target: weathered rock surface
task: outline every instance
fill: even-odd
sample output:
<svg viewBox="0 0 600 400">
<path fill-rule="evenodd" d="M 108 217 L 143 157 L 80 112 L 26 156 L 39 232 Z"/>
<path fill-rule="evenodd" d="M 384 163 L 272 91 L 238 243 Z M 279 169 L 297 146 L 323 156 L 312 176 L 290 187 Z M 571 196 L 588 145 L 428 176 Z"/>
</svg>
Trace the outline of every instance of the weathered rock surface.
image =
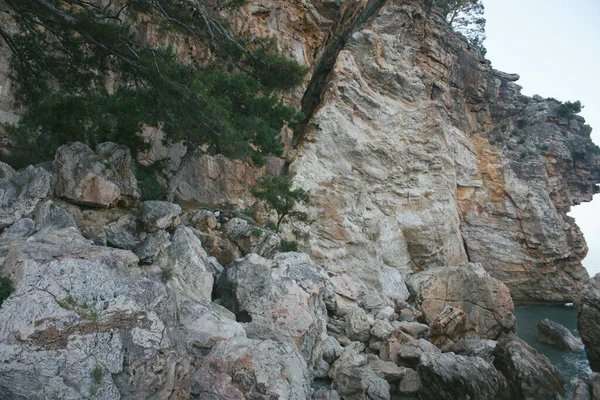
<svg viewBox="0 0 600 400">
<path fill-rule="evenodd" d="M 465 331 L 462 335 L 452 334 L 453 338 L 457 339 L 466 336 L 495 339 L 504 334 L 512 332 L 515 328 L 514 305 L 508 289 L 503 283 L 492 277 L 478 264 L 467 263 L 463 265 L 441 268 L 437 268 L 412 275 L 407 283 L 411 292 L 415 297 L 417 308 L 423 312 L 428 323 L 432 324 L 442 313 L 447 305 L 458 308 L 466 313 Z"/>
<path fill-rule="evenodd" d="M 548 319 L 544 319 L 539 321 L 537 325 L 538 335 L 538 340 L 542 342 L 558 346 L 564 349 L 575 350 L 584 346 L 580 339 L 576 338 L 567 328 L 562 325 Z"/>
<path fill-rule="evenodd" d="M 31 218 L 44 201 L 50 198 L 52 194 L 52 174 L 48 172 L 43 168 L 30 166 L 18 173 L 11 169 L 5 163 L 2 175 L 5 177 L 0 178 L 0 229 L 4 228 L 11 225 L 22 218 Z"/>
<path fill-rule="evenodd" d="M 419 391 L 420 398 L 433 400 L 444 399 L 450 400 L 459 399 L 474 399 L 483 400 L 494 399 L 498 391 L 499 381 L 496 369 L 481 358 L 460 356 L 453 353 L 434 354 L 430 353 L 424 353 L 420 360 L 417 370 L 421 381 L 424 382 Z"/>
<path fill-rule="evenodd" d="M 258 226 L 250 223 L 246 220 L 241 218 L 231 218 L 223 227 L 224 235 L 240 249 L 242 254 L 255 253 L 265 257 L 272 257 L 279 249 L 281 240 L 277 235 Z"/>
<path fill-rule="evenodd" d="M 564 380 L 558 370 L 551 364 L 547 358 L 540 354 L 525 342 L 515 336 L 510 336 L 498 341 L 494 351 L 494 365 L 504 378 L 505 382 L 500 389 L 503 397 L 509 399 L 541 398 L 558 399 L 563 390 Z"/>
<path fill-rule="evenodd" d="M 219 279 L 217 291 L 221 304 L 233 312 L 239 321 L 248 323 L 246 328 L 250 337 L 264 339 L 290 339 L 297 345 L 300 352 L 310 365 L 317 366 L 322 354 L 323 345 L 327 337 L 326 332 L 327 313 L 323 298 L 325 280 L 318 268 L 307 255 L 299 253 L 279 253 L 271 261 L 255 254 L 251 254 L 227 266 Z"/>
<path fill-rule="evenodd" d="M 140 219 L 148 232 L 154 232 L 163 229 L 167 229 L 173 227 L 176 223 L 177 218 L 181 212 L 181 208 L 179 205 L 163 201 L 144 201 L 139 208 L 139 213 Z"/>
<path fill-rule="evenodd" d="M 600 372 L 600 337 L 598 329 L 600 325 L 600 274 L 597 274 L 586 283 L 577 300 L 576 305 L 578 309 L 578 330 L 582 339 L 592 371 L 596 372 Z"/>
<path fill-rule="evenodd" d="M 96 153 L 82 143 L 77 142 L 61 146 L 58 150 L 53 164 L 54 172 L 54 196 L 79 204 L 99 207 L 132 206 L 136 204 L 140 196 L 137 186 L 137 181 L 132 171 L 130 150 L 126 147 L 109 142 L 99 144 Z"/>
</svg>

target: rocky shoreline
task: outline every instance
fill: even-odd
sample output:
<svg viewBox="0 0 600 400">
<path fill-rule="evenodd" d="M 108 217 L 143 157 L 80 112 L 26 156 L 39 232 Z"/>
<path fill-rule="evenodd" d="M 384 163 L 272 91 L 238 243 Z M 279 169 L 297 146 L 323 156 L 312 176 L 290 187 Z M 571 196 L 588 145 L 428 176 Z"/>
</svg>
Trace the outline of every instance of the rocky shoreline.
<svg viewBox="0 0 600 400">
<path fill-rule="evenodd" d="M 183 210 L 176 204 L 157 201 L 140 202 L 128 148 L 106 143 L 95 152 L 78 142 L 60 148 L 52 167 L 29 167 L 19 172 L 0 163 L 4 229 L 0 237 L 0 274 L 12 280 L 15 290 L 0 308 L 0 397 L 15 399 L 71 398 L 324 399 L 387 399 L 391 397 L 431 399 L 476 399 L 561 398 L 565 381 L 551 363 L 515 335 L 514 306 L 508 288 L 477 264 L 467 263 L 407 275 L 408 292 L 399 285 L 394 299 L 386 296 L 346 273 L 334 274 L 315 264 L 306 253 L 279 253 L 280 237 L 242 213 L 232 210 Z M 592 282 L 582 293 L 580 321 L 589 322 L 590 297 L 600 293 Z M 581 330 L 592 361 L 596 347 L 583 324 Z M 330 386 L 314 390 L 314 380 Z M 573 390 L 591 392 L 584 383 Z"/>
</svg>

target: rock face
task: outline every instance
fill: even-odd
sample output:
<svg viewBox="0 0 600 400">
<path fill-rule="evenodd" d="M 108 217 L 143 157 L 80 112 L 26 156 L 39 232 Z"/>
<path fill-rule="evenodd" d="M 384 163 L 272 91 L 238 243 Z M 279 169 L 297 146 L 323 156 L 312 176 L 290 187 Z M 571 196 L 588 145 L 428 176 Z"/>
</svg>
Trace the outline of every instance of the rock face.
<svg viewBox="0 0 600 400">
<path fill-rule="evenodd" d="M 1 163 L 0 168 L 1 173 L 0 180 L 0 229 L 4 228 L 11 225 L 22 218 L 31 218 L 38 207 L 52 195 L 52 174 L 48 172 L 43 168 L 30 166 L 18 173 L 13 170 L 8 165 Z"/>
<path fill-rule="evenodd" d="M 53 166 L 55 172 L 54 193 L 57 197 L 64 198 L 75 203 L 99 207 L 131 206 L 135 204 L 140 196 L 136 180 L 132 171 L 130 150 L 126 147 L 117 145 L 109 142 L 98 145 L 96 152 L 93 151 L 83 143 L 76 142 L 68 145 L 61 146 L 56 155 Z"/>
<path fill-rule="evenodd" d="M 514 306 L 507 287 L 499 281 L 493 278 L 478 264 L 466 264 L 458 266 L 432 269 L 414 275 L 409 279 L 408 284 L 417 304 L 417 308 L 423 311 L 426 321 L 431 324 L 444 312 L 446 306 L 456 307 L 466 313 L 466 320 L 463 333 L 454 332 L 454 326 L 448 334 L 455 339 L 471 336 L 492 339 L 496 339 L 501 335 L 515 331 L 515 318 L 512 313 Z M 444 321 L 438 320 L 438 325 L 443 325 Z M 446 329 L 451 328 L 446 324 Z"/>
<path fill-rule="evenodd" d="M 544 319 L 539 321 L 537 325 L 538 333 L 538 339 L 539 341 L 555 345 L 564 349 L 575 350 L 584 346 L 580 339 L 576 338 L 567 328 L 562 325 L 548 319 Z"/>
<path fill-rule="evenodd" d="M 596 275 L 588 281 L 581 292 L 576 304 L 578 309 L 578 329 L 582 339 L 592 371 L 596 372 L 600 372 L 600 337 L 598 334 L 598 327 L 600 324 L 600 275 Z"/>
<path fill-rule="evenodd" d="M 217 291 L 222 305 L 234 312 L 239 322 L 248 322 L 246 329 L 251 337 L 263 339 L 289 338 L 297 345 L 300 352 L 310 365 L 317 365 L 322 356 L 323 346 L 327 337 L 326 332 L 327 312 L 323 301 L 324 285 L 324 277 L 307 255 L 297 253 L 282 253 L 275 256 L 273 260 L 267 260 L 255 254 L 251 254 L 227 266 L 219 280 Z"/>
<path fill-rule="evenodd" d="M 496 369 L 479 357 L 466 357 L 449 353 L 440 354 L 424 353 L 420 360 L 418 368 L 419 377 L 422 382 L 427 382 L 421 388 L 419 395 L 421 399 L 445 399 L 449 400 L 460 399 L 477 399 L 481 400 L 494 399 L 498 391 L 499 381 Z"/>
<path fill-rule="evenodd" d="M 504 378 L 505 382 L 501 389 L 502 395 L 508 399 L 540 398 L 558 399 L 563 390 L 564 380 L 556 368 L 543 356 L 538 353 L 518 337 L 512 336 L 500 340 L 494 349 L 494 365 Z"/>
</svg>

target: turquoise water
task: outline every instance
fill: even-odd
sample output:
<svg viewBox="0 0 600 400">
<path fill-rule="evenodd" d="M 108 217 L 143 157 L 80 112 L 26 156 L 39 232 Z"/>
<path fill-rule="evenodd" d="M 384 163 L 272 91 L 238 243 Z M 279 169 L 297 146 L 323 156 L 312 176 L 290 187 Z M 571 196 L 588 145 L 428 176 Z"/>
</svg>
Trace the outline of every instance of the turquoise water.
<svg viewBox="0 0 600 400">
<path fill-rule="evenodd" d="M 517 319 L 517 335 L 538 351 L 547 357 L 559 370 L 565 379 L 566 383 L 575 378 L 584 378 L 591 372 L 584 349 L 569 351 L 562 350 L 557 347 L 548 344 L 542 343 L 537 340 L 537 324 L 539 320 L 547 318 L 563 325 L 569 329 L 576 337 L 580 337 L 577 328 L 577 310 L 572 306 L 524 305 L 515 306 L 515 315 Z"/>
</svg>

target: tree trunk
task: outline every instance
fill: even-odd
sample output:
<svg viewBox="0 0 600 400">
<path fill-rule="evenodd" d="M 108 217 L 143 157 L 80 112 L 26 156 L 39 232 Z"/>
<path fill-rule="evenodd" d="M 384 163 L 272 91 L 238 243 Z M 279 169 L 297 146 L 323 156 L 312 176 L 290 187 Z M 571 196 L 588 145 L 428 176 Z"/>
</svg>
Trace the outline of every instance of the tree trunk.
<svg viewBox="0 0 600 400">
<path fill-rule="evenodd" d="M 182 158 L 180 164 L 168 183 L 167 190 L 166 200 L 169 202 L 173 202 L 175 197 L 175 193 L 181 180 L 183 174 L 184 168 L 192 157 L 195 152 L 188 149 Z"/>
</svg>

